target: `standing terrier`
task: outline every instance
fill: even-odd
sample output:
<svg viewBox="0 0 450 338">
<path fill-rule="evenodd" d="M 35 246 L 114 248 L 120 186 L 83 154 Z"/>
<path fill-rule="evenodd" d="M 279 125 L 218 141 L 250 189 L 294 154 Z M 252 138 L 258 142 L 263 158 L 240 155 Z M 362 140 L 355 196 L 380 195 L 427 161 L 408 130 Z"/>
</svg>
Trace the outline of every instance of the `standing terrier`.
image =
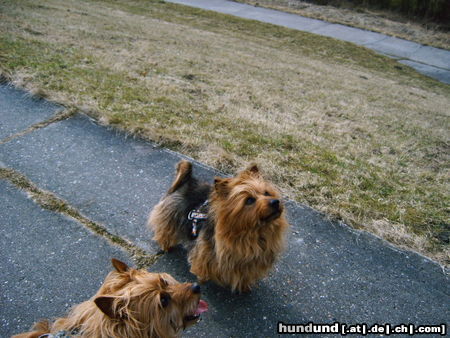
<svg viewBox="0 0 450 338">
<path fill-rule="evenodd" d="M 124 263 L 112 258 L 112 263 L 116 271 L 110 272 L 96 294 L 89 300 L 77 305 L 72 309 L 67 317 L 59 318 L 52 324 L 47 321 L 42 321 L 33 325 L 33 331 L 13 336 L 15 338 L 62 337 L 74 336 L 81 337 L 135 338 L 178 337 L 183 329 L 199 321 L 201 313 L 207 311 L 208 305 L 205 301 L 200 300 L 200 288 L 199 284 L 179 283 L 171 276 L 165 273 L 151 273 L 144 270 L 137 270 L 129 267 Z"/>
<path fill-rule="evenodd" d="M 167 193 L 151 212 L 148 221 L 148 226 L 154 233 L 154 238 L 165 252 L 181 242 L 189 250 L 188 259 L 191 266 L 191 272 L 197 276 L 200 282 L 211 280 L 222 286 L 230 287 L 232 291 L 247 292 L 260 279 L 266 276 L 284 247 L 284 234 L 288 227 L 279 191 L 263 178 L 257 166 L 252 165 L 232 178 L 215 178 L 214 186 L 202 183 L 192 176 L 192 164 L 187 161 L 182 161 L 177 164 L 176 178 Z"/>
</svg>

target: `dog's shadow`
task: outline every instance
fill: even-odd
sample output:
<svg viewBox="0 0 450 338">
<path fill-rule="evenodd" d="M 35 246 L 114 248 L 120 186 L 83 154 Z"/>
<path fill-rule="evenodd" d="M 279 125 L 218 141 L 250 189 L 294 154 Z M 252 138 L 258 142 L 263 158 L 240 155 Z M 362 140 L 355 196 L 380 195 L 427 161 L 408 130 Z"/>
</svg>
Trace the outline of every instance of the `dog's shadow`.
<svg viewBox="0 0 450 338">
<path fill-rule="evenodd" d="M 308 321 L 293 305 L 294 301 L 288 297 L 289 292 L 285 292 L 279 281 L 272 277 L 261 280 L 251 292 L 242 294 L 234 293 L 211 282 L 202 284 L 202 296 L 209 304 L 209 311 L 202 315 L 203 319 L 200 323 L 190 328 L 185 332 L 186 336 L 244 337 L 257 335 L 261 336 L 277 336 L 278 322 L 291 323 L 304 323 Z M 196 276 L 190 273 L 186 251 L 180 247 L 176 247 L 169 253 L 164 254 L 150 270 L 156 272 L 168 272 L 180 282 L 196 282 Z"/>
</svg>

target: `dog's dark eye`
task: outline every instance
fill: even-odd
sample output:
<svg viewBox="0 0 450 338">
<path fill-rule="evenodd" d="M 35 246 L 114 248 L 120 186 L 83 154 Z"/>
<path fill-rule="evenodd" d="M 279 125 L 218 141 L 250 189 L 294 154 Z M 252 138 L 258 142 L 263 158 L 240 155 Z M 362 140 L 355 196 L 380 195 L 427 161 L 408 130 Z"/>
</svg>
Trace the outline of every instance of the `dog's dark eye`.
<svg viewBox="0 0 450 338">
<path fill-rule="evenodd" d="M 251 204 L 255 203 L 256 199 L 252 197 L 248 197 L 246 201 L 246 205 L 251 205 Z"/>
<path fill-rule="evenodd" d="M 170 302 L 171 298 L 169 294 L 165 293 L 161 293 L 160 296 L 161 307 L 162 306 L 164 308 L 168 306 Z"/>
<path fill-rule="evenodd" d="M 271 194 L 269 192 L 265 191 L 264 196 L 271 196 Z"/>
</svg>

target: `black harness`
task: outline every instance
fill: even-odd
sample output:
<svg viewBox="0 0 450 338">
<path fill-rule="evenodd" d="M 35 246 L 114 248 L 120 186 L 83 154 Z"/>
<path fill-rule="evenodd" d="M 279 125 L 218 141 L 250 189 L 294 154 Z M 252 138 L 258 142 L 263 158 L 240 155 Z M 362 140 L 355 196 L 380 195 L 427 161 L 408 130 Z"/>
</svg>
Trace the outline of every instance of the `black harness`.
<svg viewBox="0 0 450 338">
<path fill-rule="evenodd" d="M 41 335 L 37 338 L 64 338 L 77 337 L 81 337 L 81 333 L 79 329 L 77 328 L 70 331 L 60 331 L 55 334 L 48 333 L 46 334 Z"/>
</svg>

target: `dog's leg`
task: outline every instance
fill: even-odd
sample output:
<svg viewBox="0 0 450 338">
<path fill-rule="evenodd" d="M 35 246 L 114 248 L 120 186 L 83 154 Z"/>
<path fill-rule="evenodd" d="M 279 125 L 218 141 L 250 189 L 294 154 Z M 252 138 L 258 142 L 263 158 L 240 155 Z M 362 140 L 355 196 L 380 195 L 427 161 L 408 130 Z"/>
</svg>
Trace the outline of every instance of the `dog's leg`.
<svg viewBox="0 0 450 338">
<path fill-rule="evenodd" d="M 33 331 L 12 336 L 11 338 L 38 338 L 43 335 L 49 333 L 50 333 L 50 323 L 46 320 L 44 320 L 34 324 L 32 328 Z"/>
<path fill-rule="evenodd" d="M 157 227 L 154 227 L 154 234 L 153 239 L 160 245 L 161 249 L 165 252 L 170 252 L 170 250 L 178 244 L 178 235 L 175 227 L 168 222 L 159 223 Z"/>
<path fill-rule="evenodd" d="M 199 283 L 204 283 L 211 280 L 211 275 L 214 275 L 214 271 L 211 271 L 211 267 L 217 265 L 217 262 L 213 259 L 214 255 L 210 243 L 204 241 L 200 238 L 201 239 L 197 239 L 197 242 L 193 249 L 189 252 L 188 261 L 190 265 L 190 272 L 196 276 Z"/>
</svg>

